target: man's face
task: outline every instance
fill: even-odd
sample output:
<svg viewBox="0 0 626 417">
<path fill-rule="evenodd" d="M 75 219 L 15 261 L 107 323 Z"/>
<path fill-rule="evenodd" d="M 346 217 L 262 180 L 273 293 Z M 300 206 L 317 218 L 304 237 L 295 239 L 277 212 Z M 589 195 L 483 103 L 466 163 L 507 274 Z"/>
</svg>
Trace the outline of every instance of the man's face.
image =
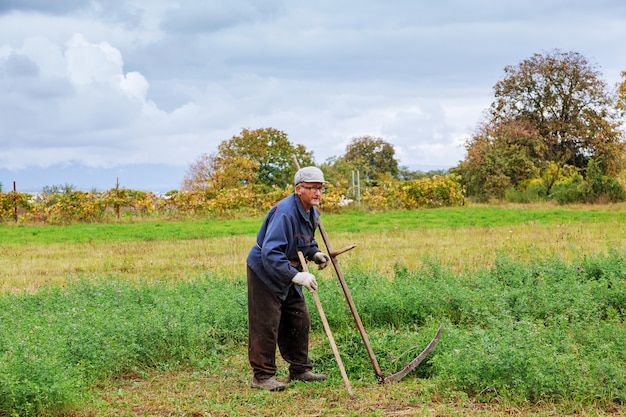
<svg viewBox="0 0 626 417">
<path fill-rule="evenodd" d="M 324 190 L 323 184 L 321 183 L 304 182 L 297 185 L 296 187 L 296 191 L 300 198 L 302 202 L 304 207 L 307 211 L 313 206 L 318 206 L 321 200 L 321 196 Z"/>
</svg>

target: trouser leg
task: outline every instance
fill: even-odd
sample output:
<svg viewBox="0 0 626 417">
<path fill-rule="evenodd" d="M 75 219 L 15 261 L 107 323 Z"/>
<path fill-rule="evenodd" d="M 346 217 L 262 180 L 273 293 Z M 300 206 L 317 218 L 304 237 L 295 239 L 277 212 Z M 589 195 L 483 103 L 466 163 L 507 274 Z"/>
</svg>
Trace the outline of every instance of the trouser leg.
<svg viewBox="0 0 626 417">
<path fill-rule="evenodd" d="M 269 291 L 252 270 L 248 266 L 247 270 L 248 292 L 248 350 L 249 362 L 257 379 L 262 380 L 274 376 L 276 372 L 276 351 L 281 315 L 281 300 Z"/>
<path fill-rule="evenodd" d="M 308 356 L 309 344 L 310 318 L 305 299 L 292 287 L 289 292 L 287 299 L 283 302 L 281 312 L 281 318 L 278 330 L 278 344 L 282 357 L 290 364 L 289 369 L 291 374 L 302 373 L 311 370 L 313 366 Z"/>
</svg>

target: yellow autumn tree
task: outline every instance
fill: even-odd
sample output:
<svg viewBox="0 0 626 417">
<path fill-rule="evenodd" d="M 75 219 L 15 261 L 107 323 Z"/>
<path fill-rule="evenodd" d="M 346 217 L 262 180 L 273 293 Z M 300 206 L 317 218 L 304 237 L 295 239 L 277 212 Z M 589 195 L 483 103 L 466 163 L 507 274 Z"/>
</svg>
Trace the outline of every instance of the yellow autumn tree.
<svg viewBox="0 0 626 417">
<path fill-rule="evenodd" d="M 295 145 L 291 143 L 285 133 L 273 128 L 262 128 L 254 130 L 243 129 L 240 134 L 220 143 L 215 154 L 202 154 L 190 165 L 185 175 L 182 188 L 187 191 L 210 190 L 221 190 L 254 185 L 270 188 L 276 187 L 283 188 L 291 184 L 296 170 L 292 157 L 294 154 L 302 166 L 314 164 L 312 153 L 302 145 Z"/>
</svg>

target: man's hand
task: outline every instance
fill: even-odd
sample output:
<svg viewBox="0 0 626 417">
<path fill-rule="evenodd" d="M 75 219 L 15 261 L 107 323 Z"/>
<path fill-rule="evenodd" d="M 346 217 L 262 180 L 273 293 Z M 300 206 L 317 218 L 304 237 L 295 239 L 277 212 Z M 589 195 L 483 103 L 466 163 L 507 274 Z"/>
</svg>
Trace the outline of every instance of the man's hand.
<svg viewBox="0 0 626 417">
<path fill-rule="evenodd" d="M 299 272 L 292 278 L 292 282 L 298 284 L 307 288 L 311 291 L 315 291 L 318 287 L 315 276 L 308 272 Z"/>
<path fill-rule="evenodd" d="M 318 269 L 321 270 L 325 268 L 330 264 L 331 260 L 329 256 L 324 253 L 320 251 L 316 253 L 313 257 L 313 261 L 317 264 L 318 264 Z"/>
</svg>

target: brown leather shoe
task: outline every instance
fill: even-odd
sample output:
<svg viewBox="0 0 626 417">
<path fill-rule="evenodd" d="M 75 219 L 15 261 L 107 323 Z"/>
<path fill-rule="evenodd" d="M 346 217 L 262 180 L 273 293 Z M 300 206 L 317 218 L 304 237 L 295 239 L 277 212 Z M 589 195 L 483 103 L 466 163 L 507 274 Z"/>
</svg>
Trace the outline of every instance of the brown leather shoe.
<svg viewBox="0 0 626 417">
<path fill-rule="evenodd" d="M 251 384 L 251 388 L 256 388 L 263 389 L 271 391 L 283 391 L 287 385 L 283 383 L 278 381 L 277 381 L 272 377 L 266 379 L 260 380 L 255 377 L 253 377 Z"/>
<path fill-rule="evenodd" d="M 327 379 L 325 374 L 316 374 L 309 371 L 305 372 L 296 374 L 290 374 L 289 381 L 293 381 L 296 380 L 306 382 L 324 381 Z"/>
</svg>

